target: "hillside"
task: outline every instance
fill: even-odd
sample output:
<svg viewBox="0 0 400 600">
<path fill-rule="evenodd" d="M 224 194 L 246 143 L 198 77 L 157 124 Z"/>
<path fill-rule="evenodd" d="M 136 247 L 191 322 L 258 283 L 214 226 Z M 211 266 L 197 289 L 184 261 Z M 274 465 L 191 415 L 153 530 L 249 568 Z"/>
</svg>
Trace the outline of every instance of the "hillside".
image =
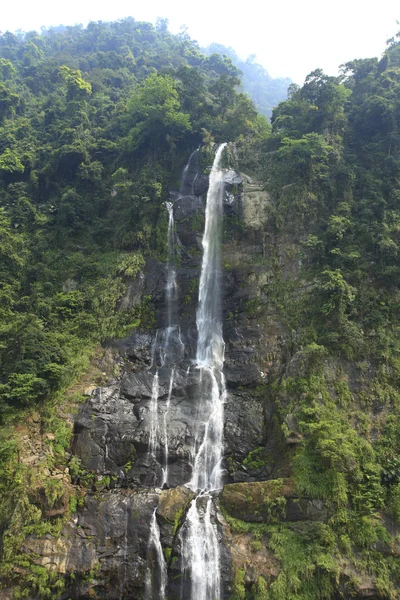
<svg viewBox="0 0 400 600">
<path fill-rule="evenodd" d="M 129 19 L 116 23 L 99 23 L 0 37 L 0 533 L 0 600 L 34 599 L 197 600 L 394 600 L 400 596 L 400 470 L 399 254 L 400 193 L 400 41 L 391 40 L 383 57 L 349 62 L 338 79 L 316 69 L 273 110 L 270 125 L 240 88 L 239 70 L 227 56 L 203 55 L 187 35 L 170 35 L 163 20 L 154 26 Z"/>
</svg>

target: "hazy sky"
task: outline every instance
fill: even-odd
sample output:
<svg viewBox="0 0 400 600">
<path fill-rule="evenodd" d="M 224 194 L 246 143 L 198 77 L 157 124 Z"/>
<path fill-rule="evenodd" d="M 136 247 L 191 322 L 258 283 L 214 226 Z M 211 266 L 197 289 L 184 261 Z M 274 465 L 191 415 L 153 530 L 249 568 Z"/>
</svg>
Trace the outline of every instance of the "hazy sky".
<svg viewBox="0 0 400 600">
<path fill-rule="evenodd" d="M 380 55 L 385 48 L 385 42 L 400 29 L 400 4 L 398 0 L 337 0 L 328 2 L 321 0 L 243 0 L 239 2 L 208 0 L 197 2 L 186 0 L 119 0 L 104 2 L 100 0 L 19 0 L 5 3 L 1 11 L 0 31 L 21 29 L 27 31 L 50 25 L 81 23 L 85 25 L 91 20 L 114 20 L 129 16 L 139 20 L 155 21 L 158 16 L 169 19 L 171 31 L 178 32 L 182 25 L 186 25 L 190 36 L 204 46 L 214 41 L 234 48 L 238 54 L 244 58 L 251 54 L 256 54 L 258 62 L 264 65 L 272 76 L 287 76 L 301 84 L 306 74 L 320 66 L 328 74 L 336 74 L 338 65 L 353 59 Z"/>
</svg>

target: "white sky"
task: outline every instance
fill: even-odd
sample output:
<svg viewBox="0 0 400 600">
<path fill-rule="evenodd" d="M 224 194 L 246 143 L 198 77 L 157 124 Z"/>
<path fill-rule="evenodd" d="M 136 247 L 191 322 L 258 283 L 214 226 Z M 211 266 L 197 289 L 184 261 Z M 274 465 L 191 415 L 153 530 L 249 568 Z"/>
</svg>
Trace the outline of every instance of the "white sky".
<svg viewBox="0 0 400 600">
<path fill-rule="evenodd" d="M 338 0 L 328 2 L 321 0 L 237 0 L 237 5 L 231 0 L 200 0 L 108 0 L 103 4 L 101 0 L 20 0 L 8 2 L 4 2 L 0 18 L 0 31 L 21 29 L 25 31 L 39 30 L 41 26 L 81 24 L 85 25 L 91 20 L 115 20 L 128 16 L 141 20 L 154 22 L 157 17 L 168 18 L 171 32 L 178 32 L 182 24 L 187 26 L 189 35 L 203 46 L 215 42 L 232 47 L 243 58 L 256 53 L 257 59 L 274 77 L 286 76 L 301 84 L 304 78 L 310 71 L 320 67 L 327 73 L 335 76 L 339 65 L 355 58 L 364 58 L 381 55 L 385 48 L 385 41 L 394 35 L 400 28 L 396 21 L 400 18 L 400 3 L 396 0 Z"/>
</svg>

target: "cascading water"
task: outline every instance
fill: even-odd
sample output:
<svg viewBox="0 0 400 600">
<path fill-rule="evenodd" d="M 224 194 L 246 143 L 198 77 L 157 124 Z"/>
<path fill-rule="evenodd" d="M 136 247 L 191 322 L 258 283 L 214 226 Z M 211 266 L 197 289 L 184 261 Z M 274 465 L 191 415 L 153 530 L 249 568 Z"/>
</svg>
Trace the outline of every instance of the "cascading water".
<svg viewBox="0 0 400 600">
<path fill-rule="evenodd" d="M 185 574 L 190 576 L 190 600 L 220 600 L 220 557 L 217 533 L 211 519 L 212 495 L 205 493 L 198 496 L 191 504 L 186 517 L 185 528 L 180 536 L 182 548 L 183 567 Z"/>
<path fill-rule="evenodd" d="M 168 436 L 168 418 L 170 406 L 171 397 L 173 388 L 175 372 L 175 368 L 172 368 L 170 378 L 169 388 L 166 406 L 163 417 L 163 430 L 164 452 L 164 458 L 163 477 L 161 485 L 162 488 L 168 484 L 168 463 L 169 459 Z"/>
<path fill-rule="evenodd" d="M 205 230 L 203 238 L 203 255 L 199 291 L 199 301 L 196 319 L 198 334 L 196 361 L 199 372 L 199 396 L 197 433 L 193 453 L 193 472 L 188 487 L 198 495 L 191 504 L 181 536 L 183 566 L 185 574 L 190 580 L 190 600 L 220 600 L 220 555 L 216 528 L 212 521 L 212 493 L 222 488 L 221 462 L 223 451 L 223 407 L 226 396 L 226 387 L 222 371 L 224 360 L 224 343 L 223 339 L 220 300 L 221 290 L 220 246 L 224 185 L 221 164 L 225 143 L 218 147 L 211 172 L 206 208 Z"/>
<path fill-rule="evenodd" d="M 175 264 L 175 235 L 173 209 L 173 202 L 166 202 L 165 204 L 169 215 L 168 224 L 167 244 L 168 252 L 168 258 L 166 271 L 167 273 L 167 278 L 165 291 L 167 310 L 167 321 L 164 335 L 163 352 L 163 362 L 165 363 L 166 360 L 170 351 L 170 341 L 171 335 L 178 326 L 174 324 L 173 313 L 177 298 L 177 280 Z"/>
<path fill-rule="evenodd" d="M 159 369 L 182 360 L 184 353 L 184 345 L 181 338 L 180 328 L 177 322 L 176 307 L 178 295 L 177 276 L 175 264 L 176 258 L 176 237 L 172 202 L 165 202 L 169 217 L 168 221 L 166 282 L 165 293 L 167 309 L 166 327 L 160 333 L 157 331 L 152 349 L 152 353 L 150 369 L 155 367 L 150 404 L 150 430 L 148 446 L 149 455 L 157 462 L 157 453 L 162 442 L 164 446 L 164 451 L 161 487 L 168 485 L 168 467 L 169 455 L 168 432 L 168 418 L 176 368 L 171 367 L 168 395 L 163 417 L 161 435 L 158 412 L 159 388 Z M 145 596 L 147 600 L 165 600 L 167 577 L 167 569 L 161 543 L 159 527 L 157 521 L 157 507 L 152 516 L 148 546 L 148 563 Z M 197 149 L 190 157 L 188 162 L 183 171 L 180 198 L 183 194 L 183 190 L 189 185 L 193 188 L 193 182 L 188 184 L 187 177 L 191 162 L 196 155 Z"/>
<path fill-rule="evenodd" d="M 158 444 L 159 434 L 158 407 L 159 385 L 159 378 L 158 371 L 157 369 L 153 379 L 152 387 L 152 391 L 150 403 L 150 431 L 148 447 L 149 454 L 154 458 L 156 457 L 156 452 Z"/>
<path fill-rule="evenodd" d="M 187 485 L 196 495 L 190 506 L 180 534 L 184 575 L 190 580 L 190 600 L 220 600 L 220 555 L 217 529 L 213 521 L 213 494 L 222 488 L 222 477 L 221 464 L 223 452 L 223 408 L 226 397 L 226 388 L 223 374 L 224 352 L 220 299 L 221 284 L 220 247 L 224 183 L 221 162 L 225 144 L 221 144 L 217 150 L 211 173 L 206 209 L 205 229 L 203 239 L 203 254 L 199 290 L 199 300 L 196 318 L 198 337 L 196 357 L 199 397 L 197 415 L 195 441 L 192 454 L 192 476 Z M 176 317 L 174 313 L 177 297 L 177 276 L 175 266 L 175 237 L 172 202 L 165 204 L 169 213 L 167 278 L 166 287 L 167 322 L 158 342 L 158 333 L 155 341 L 151 367 L 155 366 L 150 405 L 150 422 L 149 453 L 155 460 L 161 441 L 164 446 L 164 451 L 161 486 L 168 485 L 168 416 L 176 369 L 171 367 L 168 396 L 164 412 L 161 432 L 158 414 L 159 369 L 179 361 L 183 356 L 184 349 Z M 146 581 L 146 599 L 151 600 L 165 600 L 167 579 L 167 570 L 162 548 L 155 509 L 152 516 L 148 549 L 149 560 Z M 193 191 L 193 180 L 186 182 L 191 162 L 196 156 L 196 150 L 191 156 L 184 170 L 180 195 L 190 186 Z"/>
<path fill-rule="evenodd" d="M 184 196 L 184 195 L 193 193 L 194 184 L 197 178 L 197 170 L 194 178 L 190 178 L 190 169 L 193 163 L 197 160 L 200 148 L 200 146 L 196 150 L 192 152 L 187 163 L 184 168 L 183 172 L 182 172 L 180 189 L 179 193 L 180 197 Z"/>
<path fill-rule="evenodd" d="M 148 545 L 148 565 L 146 577 L 146 600 L 165 600 L 166 587 L 167 581 L 167 570 L 163 551 L 160 539 L 160 532 L 156 516 L 157 509 L 155 509 L 153 513 L 150 525 L 150 533 Z"/>
<path fill-rule="evenodd" d="M 167 313 L 166 327 L 156 334 L 152 349 L 152 355 L 150 368 L 156 367 L 152 385 L 152 391 L 149 409 L 149 426 L 150 430 L 148 446 L 149 455 L 157 462 L 157 455 L 162 441 L 164 444 L 165 466 L 162 470 L 162 479 L 161 486 L 167 483 L 168 472 L 167 468 L 168 458 L 167 424 L 166 413 L 168 411 L 173 382 L 173 369 L 171 370 L 170 383 L 170 390 L 163 418 L 163 428 L 162 437 L 159 421 L 159 378 L 158 365 L 162 368 L 169 363 L 180 359 L 184 351 L 184 346 L 181 338 L 179 325 L 173 323 L 174 319 L 174 311 L 177 299 L 177 284 L 175 262 L 175 234 L 173 212 L 173 205 L 170 201 L 165 203 L 169 216 L 168 225 L 167 246 L 168 258 L 166 271 L 167 275 L 165 290 Z"/>
<path fill-rule="evenodd" d="M 123 575 L 121 579 L 121 583 L 120 594 L 119 600 L 123 600 L 124 595 L 126 586 L 127 574 L 128 549 L 128 505 L 126 499 L 124 503 L 125 505 L 125 527 L 123 547 Z"/>
</svg>

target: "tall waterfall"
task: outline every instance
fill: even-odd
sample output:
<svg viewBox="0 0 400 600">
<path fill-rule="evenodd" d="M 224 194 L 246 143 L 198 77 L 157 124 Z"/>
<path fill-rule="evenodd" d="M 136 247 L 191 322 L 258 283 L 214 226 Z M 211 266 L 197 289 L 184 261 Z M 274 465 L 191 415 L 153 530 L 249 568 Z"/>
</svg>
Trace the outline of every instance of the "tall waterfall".
<svg viewBox="0 0 400 600">
<path fill-rule="evenodd" d="M 152 391 L 150 403 L 150 431 L 148 447 L 149 453 L 153 458 L 156 458 L 156 454 L 159 436 L 158 404 L 159 386 L 159 377 L 157 369 L 153 379 L 152 387 Z"/>
<path fill-rule="evenodd" d="M 220 555 L 216 528 L 212 521 L 212 493 L 222 488 L 221 463 L 223 452 L 223 407 L 226 397 L 226 387 L 222 371 L 224 360 L 224 342 L 222 332 L 221 305 L 221 281 L 220 248 L 224 185 L 221 165 L 223 152 L 227 144 L 221 144 L 217 150 L 211 172 L 206 209 L 205 229 L 203 239 L 203 255 L 199 291 L 199 301 L 196 319 L 198 334 L 196 361 L 199 372 L 199 393 L 198 416 L 196 439 L 193 454 L 193 467 L 192 478 L 188 485 L 197 495 L 191 504 L 181 536 L 183 565 L 186 574 L 190 579 L 190 600 L 220 600 Z"/>
<path fill-rule="evenodd" d="M 149 408 L 150 416 L 150 432 L 148 446 L 148 453 L 157 463 L 161 442 L 164 446 L 164 465 L 162 469 L 162 476 L 161 487 L 168 483 L 168 447 L 167 414 L 169 409 L 174 377 L 174 368 L 171 369 L 169 392 L 162 421 L 162 432 L 159 421 L 159 374 L 158 369 L 175 363 L 183 357 L 184 347 L 181 337 L 180 328 L 177 322 L 176 307 L 178 292 L 175 262 L 176 258 L 176 241 L 172 202 L 165 202 L 168 213 L 167 256 L 166 277 L 165 295 L 167 311 L 165 328 L 157 331 L 153 345 L 150 369 L 155 367 L 156 371 L 153 378 L 151 399 Z"/>
</svg>

